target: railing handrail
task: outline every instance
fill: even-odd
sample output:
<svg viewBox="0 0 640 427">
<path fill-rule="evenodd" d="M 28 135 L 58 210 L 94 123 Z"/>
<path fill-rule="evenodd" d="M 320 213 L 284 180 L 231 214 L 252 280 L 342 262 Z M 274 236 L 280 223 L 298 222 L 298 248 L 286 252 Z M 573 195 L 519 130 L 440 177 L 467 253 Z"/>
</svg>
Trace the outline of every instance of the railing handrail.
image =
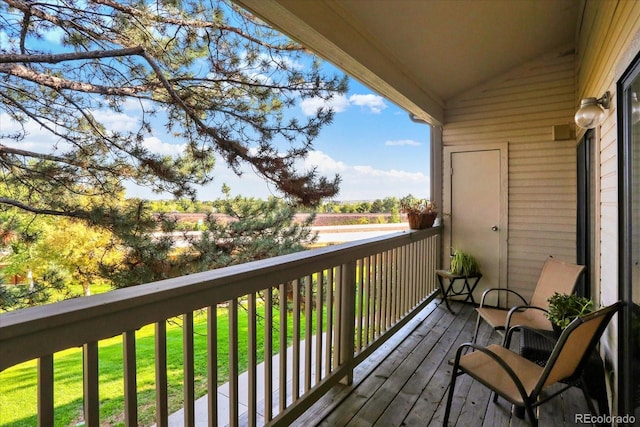
<svg viewBox="0 0 640 427">
<path fill-rule="evenodd" d="M 63 350 L 117 335 L 125 331 L 132 331 L 149 324 L 233 299 L 264 288 L 265 284 L 285 283 L 314 271 L 351 261 L 374 252 L 390 249 L 440 233 L 441 226 L 424 230 L 411 230 L 271 258 L 112 291 L 108 293 L 0 314 L 0 371 L 19 363 Z M 131 310 L 136 310 L 136 316 L 130 316 Z M 60 328 L 64 328 L 65 334 L 59 334 Z"/>
</svg>

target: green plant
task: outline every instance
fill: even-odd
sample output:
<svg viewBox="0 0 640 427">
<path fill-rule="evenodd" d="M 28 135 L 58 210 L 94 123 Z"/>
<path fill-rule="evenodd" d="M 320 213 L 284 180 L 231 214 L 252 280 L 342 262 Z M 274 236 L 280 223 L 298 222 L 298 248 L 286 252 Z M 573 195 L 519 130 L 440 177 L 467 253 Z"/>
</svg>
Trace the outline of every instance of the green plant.
<svg viewBox="0 0 640 427">
<path fill-rule="evenodd" d="M 411 214 L 437 213 L 437 207 L 435 203 L 430 201 L 426 199 L 419 199 L 408 196 L 401 200 L 400 205 L 400 211 L 404 213 Z"/>
<path fill-rule="evenodd" d="M 555 325 L 561 329 L 566 328 L 575 318 L 583 316 L 593 311 L 593 303 L 590 299 L 573 294 L 560 294 L 556 292 L 548 299 L 549 305 L 549 309 L 546 317 Z"/>
<path fill-rule="evenodd" d="M 477 260 L 471 255 L 456 248 L 451 258 L 450 270 L 453 274 L 462 275 L 469 275 L 476 274 L 480 272 L 479 264 Z"/>
</svg>

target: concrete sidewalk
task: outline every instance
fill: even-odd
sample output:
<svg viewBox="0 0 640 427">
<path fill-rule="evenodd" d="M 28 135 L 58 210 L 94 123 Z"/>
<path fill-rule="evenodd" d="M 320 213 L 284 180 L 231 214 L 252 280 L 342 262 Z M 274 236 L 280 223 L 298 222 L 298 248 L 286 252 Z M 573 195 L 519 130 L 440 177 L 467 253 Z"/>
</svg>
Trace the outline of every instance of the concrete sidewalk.
<svg viewBox="0 0 640 427">
<path fill-rule="evenodd" d="M 230 404 L 229 395 L 229 382 L 218 387 L 217 393 L 218 415 L 218 426 L 224 426 L 229 425 Z M 264 424 L 265 371 L 264 362 L 256 366 L 257 410 L 258 424 Z M 248 373 L 244 372 L 238 378 L 238 395 L 239 405 L 238 409 L 239 419 L 245 417 L 248 410 L 249 391 L 248 382 Z M 273 376 L 272 397 L 274 417 L 277 413 L 279 405 L 279 396 L 280 372 L 279 368 L 280 354 L 272 355 Z M 195 401 L 195 427 L 208 427 L 208 394 Z M 287 404 L 291 403 L 292 393 L 293 353 L 293 347 L 288 347 L 287 352 Z M 300 341 L 300 394 L 304 393 L 304 363 L 306 355 L 305 340 Z M 184 408 L 169 416 L 169 427 L 184 427 Z M 316 336 L 312 336 L 311 343 L 311 385 L 316 384 L 315 367 Z M 326 335 L 322 334 L 322 376 L 325 376 Z"/>
</svg>

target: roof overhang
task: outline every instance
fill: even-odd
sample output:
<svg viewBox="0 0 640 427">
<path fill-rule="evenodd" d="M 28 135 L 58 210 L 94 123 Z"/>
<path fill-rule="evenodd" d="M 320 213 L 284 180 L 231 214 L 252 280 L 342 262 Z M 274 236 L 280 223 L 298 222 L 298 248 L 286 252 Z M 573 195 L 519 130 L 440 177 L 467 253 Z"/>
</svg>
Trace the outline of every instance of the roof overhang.
<svg viewBox="0 0 640 427">
<path fill-rule="evenodd" d="M 433 125 L 444 123 L 444 109 L 448 100 L 515 67 L 558 47 L 574 43 L 580 5 L 580 1 L 554 0 L 387 0 L 233 0 L 238 4 L 267 22 L 417 117 Z"/>
</svg>

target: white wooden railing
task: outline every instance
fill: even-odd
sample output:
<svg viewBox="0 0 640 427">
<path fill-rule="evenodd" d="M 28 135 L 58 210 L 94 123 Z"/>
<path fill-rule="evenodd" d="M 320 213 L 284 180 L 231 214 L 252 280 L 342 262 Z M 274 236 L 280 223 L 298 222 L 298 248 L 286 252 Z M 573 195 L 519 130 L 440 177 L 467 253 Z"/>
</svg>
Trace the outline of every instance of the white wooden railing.
<svg viewBox="0 0 640 427">
<path fill-rule="evenodd" d="M 194 358 L 194 313 L 202 309 L 207 311 L 208 418 L 216 426 L 219 411 L 216 394 L 219 377 L 217 307 L 224 304 L 229 312 L 229 419 L 220 422 L 234 426 L 240 422 L 239 397 L 248 402 L 248 411 L 242 422 L 251 425 L 287 425 L 337 383 L 350 381 L 354 368 L 432 299 L 437 289 L 434 271 L 440 264 L 441 227 L 425 230 L 400 232 L 380 237 L 297 253 L 114 291 L 104 294 L 0 314 L 0 372 L 22 362 L 38 359 L 37 418 L 40 426 L 53 426 L 56 414 L 54 402 L 54 353 L 74 347 L 82 347 L 83 359 L 84 423 L 88 426 L 100 426 L 99 341 L 121 334 L 123 350 L 124 422 L 130 426 L 139 425 L 136 374 L 136 330 L 146 325 L 155 325 L 155 418 L 158 426 L 167 426 L 169 417 L 166 332 L 168 319 L 182 317 L 184 381 L 182 401 L 185 425 L 195 425 Z M 238 308 L 247 310 L 248 326 L 248 387 L 247 396 L 239 396 L 239 373 Z M 260 358 L 264 358 L 264 372 L 258 379 L 256 367 Z M 286 331 L 274 345 L 273 331 Z M 264 334 L 264 348 L 258 348 L 259 334 Z"/>
</svg>

